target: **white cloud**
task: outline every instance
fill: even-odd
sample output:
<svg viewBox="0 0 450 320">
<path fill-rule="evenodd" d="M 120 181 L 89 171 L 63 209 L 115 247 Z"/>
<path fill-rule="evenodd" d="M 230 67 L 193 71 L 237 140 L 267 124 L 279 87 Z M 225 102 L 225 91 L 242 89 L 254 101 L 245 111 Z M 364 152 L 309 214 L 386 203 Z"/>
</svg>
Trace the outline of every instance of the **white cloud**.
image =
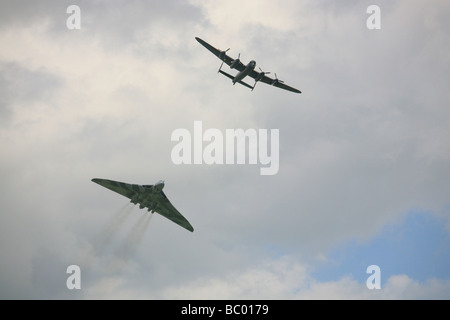
<svg viewBox="0 0 450 320">
<path fill-rule="evenodd" d="M 247 270 L 231 272 L 221 277 L 202 277 L 181 286 L 175 286 L 168 288 L 163 291 L 163 297 L 169 299 L 286 299 L 299 287 L 303 287 L 306 280 L 306 271 L 304 266 L 294 263 L 287 258 L 284 258 L 273 261 L 269 261 L 260 267 L 251 268 Z"/>
<path fill-rule="evenodd" d="M 389 278 L 381 289 L 368 289 L 365 283 L 360 283 L 349 277 L 344 277 L 336 281 L 322 282 L 316 280 L 308 273 L 308 267 L 288 257 L 283 257 L 259 266 L 238 272 L 228 273 L 224 276 L 212 278 L 208 277 L 197 279 L 181 286 L 174 286 L 164 290 L 163 297 L 169 299 L 261 299 L 288 300 L 297 299 L 448 299 L 450 295 L 450 280 L 442 280 L 432 279 L 422 283 L 414 280 L 405 275 L 396 275 Z"/>
</svg>

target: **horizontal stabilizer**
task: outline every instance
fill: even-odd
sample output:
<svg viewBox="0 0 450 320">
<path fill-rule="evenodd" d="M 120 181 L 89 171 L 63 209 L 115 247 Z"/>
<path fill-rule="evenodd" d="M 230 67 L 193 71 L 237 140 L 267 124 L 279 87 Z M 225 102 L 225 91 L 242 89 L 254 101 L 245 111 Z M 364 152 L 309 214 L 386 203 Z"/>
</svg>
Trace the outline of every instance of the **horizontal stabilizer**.
<svg viewBox="0 0 450 320">
<path fill-rule="evenodd" d="M 220 73 L 224 75 L 233 80 L 234 80 L 235 77 L 221 70 L 219 70 L 219 74 Z M 240 82 L 240 84 L 245 86 L 251 89 L 253 89 L 253 87 L 243 81 L 238 81 L 239 84 Z"/>
<path fill-rule="evenodd" d="M 228 77 L 233 80 L 234 78 L 235 77 L 221 70 L 219 70 L 220 73 Z"/>
</svg>

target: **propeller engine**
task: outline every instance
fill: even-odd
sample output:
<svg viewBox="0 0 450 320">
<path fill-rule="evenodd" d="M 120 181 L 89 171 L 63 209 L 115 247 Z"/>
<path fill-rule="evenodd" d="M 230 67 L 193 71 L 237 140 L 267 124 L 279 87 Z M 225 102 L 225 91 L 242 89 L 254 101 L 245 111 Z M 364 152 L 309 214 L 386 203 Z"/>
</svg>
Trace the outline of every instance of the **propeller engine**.
<svg viewBox="0 0 450 320">
<path fill-rule="evenodd" d="M 237 67 L 235 66 L 238 66 L 240 62 L 240 52 L 238 55 L 238 58 L 232 61 L 231 65 L 230 63 L 230 68 L 233 69 Z"/>
<path fill-rule="evenodd" d="M 259 70 L 261 71 L 258 76 L 257 76 L 255 80 L 257 81 L 255 82 L 262 80 L 262 78 L 266 75 L 272 73 L 270 72 L 264 72 L 259 66 Z"/>
<path fill-rule="evenodd" d="M 278 79 L 276 73 L 275 74 L 275 78 L 272 82 L 271 85 L 274 85 L 280 83 L 284 83 L 284 81 Z"/>
<path fill-rule="evenodd" d="M 258 67 L 261 72 L 258 75 L 255 79 L 255 83 L 252 89 L 252 92 L 255 87 L 258 81 L 261 81 L 265 75 L 272 73 L 270 72 L 265 72 L 259 67 Z"/>
<path fill-rule="evenodd" d="M 224 60 L 226 53 L 226 52 L 230 50 L 230 48 L 226 49 L 228 50 L 222 51 L 220 52 L 219 57 L 221 60 Z"/>
<path fill-rule="evenodd" d="M 223 65 L 223 61 L 225 61 L 225 58 L 226 52 L 230 50 L 230 48 L 226 49 L 228 50 L 222 51 L 220 52 L 219 56 L 218 56 L 221 61 L 222 59 L 222 62 L 218 71 L 218 74 L 221 69 Z"/>
</svg>

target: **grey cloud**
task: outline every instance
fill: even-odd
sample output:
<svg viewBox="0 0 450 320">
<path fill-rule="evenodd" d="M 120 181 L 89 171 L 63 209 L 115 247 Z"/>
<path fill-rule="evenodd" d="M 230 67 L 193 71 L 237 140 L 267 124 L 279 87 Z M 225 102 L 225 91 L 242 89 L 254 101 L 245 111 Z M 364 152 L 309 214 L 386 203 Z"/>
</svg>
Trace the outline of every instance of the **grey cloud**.
<svg viewBox="0 0 450 320">
<path fill-rule="evenodd" d="M 14 111 L 30 109 L 38 102 L 49 101 L 57 90 L 61 88 L 64 82 L 61 77 L 46 71 L 46 69 L 30 70 L 14 62 L 10 62 L 0 61 L 0 112 L 2 115 L 2 121 L 5 122 L 10 119 Z"/>
</svg>

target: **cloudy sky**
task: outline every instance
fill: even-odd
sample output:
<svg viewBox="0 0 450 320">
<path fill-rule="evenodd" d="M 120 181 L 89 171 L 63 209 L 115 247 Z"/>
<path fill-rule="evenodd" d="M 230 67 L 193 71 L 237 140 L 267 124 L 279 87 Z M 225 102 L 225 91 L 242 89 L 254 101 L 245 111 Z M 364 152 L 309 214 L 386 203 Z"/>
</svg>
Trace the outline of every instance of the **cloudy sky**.
<svg viewBox="0 0 450 320">
<path fill-rule="evenodd" d="M 450 7 L 446 1 L 294 1 L 199 1 L 10 1 L 0 0 L 0 299 L 241 299 L 450 299 L 450 60 L 450 37 L 448 26 Z M 260 175 L 260 164 L 222 165 L 175 165 L 171 158 L 171 132 L 182 127 L 192 132 L 196 120 L 202 121 L 203 129 L 279 129 L 280 166 L 277 175 Z M 165 180 L 165 194 L 195 228 L 193 234 L 157 214 L 149 218 L 142 211 L 127 204 L 127 199 L 89 181 L 96 177 L 141 184 Z M 216 73 L 221 62 L 195 40 L 196 35 L 223 50 L 246 63 L 252 59 L 262 68 L 304 92 L 299 95 L 260 83 L 253 92 Z M 367 8 L 374 3 L 381 8 L 381 30 L 367 29 Z M 81 11 L 80 29 L 68 30 L 66 9 L 76 3 Z M 69 290 L 66 284 L 70 264 L 81 268 L 81 289 Z M 381 289 L 369 290 L 367 267 L 375 264 L 380 268 Z"/>
</svg>

